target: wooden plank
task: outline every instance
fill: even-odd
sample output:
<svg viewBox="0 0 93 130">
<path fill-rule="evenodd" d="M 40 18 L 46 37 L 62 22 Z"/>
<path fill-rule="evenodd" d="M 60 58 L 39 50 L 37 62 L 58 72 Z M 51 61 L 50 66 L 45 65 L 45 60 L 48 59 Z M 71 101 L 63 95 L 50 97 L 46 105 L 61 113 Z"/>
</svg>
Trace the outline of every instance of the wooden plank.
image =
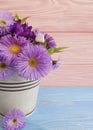
<svg viewBox="0 0 93 130">
<path fill-rule="evenodd" d="M 58 88 L 60 87 L 46 88 L 42 87 L 39 92 L 38 105 L 36 110 L 35 113 L 28 117 L 27 124 L 28 127 L 25 127 L 35 130 L 93 130 L 93 87 L 64 87 Z"/>
<path fill-rule="evenodd" d="M 68 46 L 69 48 L 65 50 L 63 50 L 65 51 L 61 53 L 56 56 L 60 55 L 62 60 L 62 63 L 65 65 L 69 65 L 69 64 L 73 65 L 77 65 L 80 64 L 78 65 L 82 64 L 80 65 L 87 64 L 85 65 L 89 64 L 87 65 L 92 64 L 93 66 L 93 33 L 88 34 L 90 33 L 48 33 L 53 36 L 58 46 Z"/>
<path fill-rule="evenodd" d="M 65 53 L 61 53 L 62 61 L 63 65 L 59 70 L 51 72 L 46 78 L 42 79 L 41 84 L 41 85 L 48 86 L 93 86 L 93 80 L 92 82 L 93 72 L 93 22 L 93 1 L 89 0 L 81 0 L 83 1 L 77 0 L 47 0 L 49 1 L 41 0 L 33 0 L 35 1 L 27 0 L 21 0 L 17 4 L 17 0 L 11 0 L 3 1 L 5 0 L 0 0 L 0 10 L 5 9 L 6 9 L 13 13 L 18 12 L 22 17 L 27 16 L 31 16 L 30 20 L 29 18 L 29 23 L 30 23 L 35 27 L 39 27 L 41 30 L 49 32 L 54 38 L 59 46 L 69 46 L 70 48 L 65 51 L 63 52 Z M 66 33 L 61 33 L 64 32 Z M 84 33 L 79 33 L 82 32 Z"/>
<path fill-rule="evenodd" d="M 42 79 L 41 86 L 93 86 L 93 36 L 92 32 L 91 34 L 84 33 L 86 34 L 74 33 L 76 34 L 70 33 L 71 34 L 67 33 L 52 33 L 51 35 L 54 37 L 59 46 L 69 46 L 70 48 L 66 50 L 60 55 L 62 60 L 62 67 L 57 70 L 50 73 L 46 78 Z"/>
<path fill-rule="evenodd" d="M 29 19 L 29 23 L 33 25 L 35 27 L 37 27 L 43 30 L 44 31 L 51 31 L 68 32 L 93 32 L 93 1 L 89 0 L 46 0 L 19 0 L 21 1 L 13 0 L 0 0 L 0 10 L 8 10 L 13 13 L 17 12 L 23 17 L 28 16 L 32 17 Z"/>
<path fill-rule="evenodd" d="M 28 117 L 27 127 L 25 128 L 29 128 L 35 130 L 93 130 L 93 87 L 65 87 L 61 88 L 57 87 L 49 88 L 45 88 L 41 87 L 40 90 L 38 102 L 38 105 L 35 113 Z"/>
<path fill-rule="evenodd" d="M 50 74 L 41 80 L 41 86 L 62 86 L 60 87 L 65 86 L 93 86 L 93 65 L 63 65 L 62 67 L 57 70 L 52 71 Z"/>
</svg>

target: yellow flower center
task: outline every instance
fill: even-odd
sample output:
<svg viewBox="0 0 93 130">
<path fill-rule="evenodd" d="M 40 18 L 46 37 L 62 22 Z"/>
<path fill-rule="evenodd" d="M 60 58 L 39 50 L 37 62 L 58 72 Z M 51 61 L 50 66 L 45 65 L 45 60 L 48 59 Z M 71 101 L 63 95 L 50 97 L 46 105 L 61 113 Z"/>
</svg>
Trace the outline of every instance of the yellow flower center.
<svg viewBox="0 0 93 130">
<path fill-rule="evenodd" d="M 2 26 L 4 26 L 8 23 L 4 20 L 0 20 L 0 25 Z"/>
<path fill-rule="evenodd" d="M 16 54 L 20 53 L 21 49 L 21 47 L 20 46 L 16 44 L 12 44 L 11 46 L 10 44 L 9 50 L 11 53 Z"/>
<path fill-rule="evenodd" d="M 28 60 L 28 64 L 32 67 L 37 67 L 38 66 L 38 62 L 37 59 L 33 58 L 31 58 Z"/>
<path fill-rule="evenodd" d="M 8 66 L 4 63 L 0 63 L 0 69 L 6 69 L 7 67 Z"/>
<path fill-rule="evenodd" d="M 13 124 L 16 124 L 18 121 L 15 117 L 12 121 Z"/>
</svg>

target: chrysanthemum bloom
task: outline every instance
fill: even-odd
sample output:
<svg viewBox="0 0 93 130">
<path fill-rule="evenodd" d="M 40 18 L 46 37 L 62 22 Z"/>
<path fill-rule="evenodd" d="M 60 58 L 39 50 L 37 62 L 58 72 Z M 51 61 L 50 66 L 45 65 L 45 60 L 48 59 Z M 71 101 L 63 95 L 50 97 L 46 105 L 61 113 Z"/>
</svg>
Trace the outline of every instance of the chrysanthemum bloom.
<svg viewBox="0 0 93 130">
<path fill-rule="evenodd" d="M 4 130 L 19 130 L 23 128 L 24 128 L 26 123 L 25 122 L 25 118 L 23 113 L 19 110 L 13 110 L 9 112 L 5 115 L 5 116 L 3 120 L 3 124 Z"/>
<path fill-rule="evenodd" d="M 39 79 L 44 76 L 47 75 L 50 70 L 52 66 L 52 62 L 51 57 L 46 49 L 41 45 L 35 45 L 33 46 L 28 47 L 30 48 L 25 48 L 24 52 L 22 54 L 21 53 L 17 59 L 16 66 L 16 67 L 18 70 L 19 75 L 29 80 L 35 80 Z"/>
<path fill-rule="evenodd" d="M 16 36 L 12 37 L 11 35 L 7 35 L 7 36 L 2 37 L 0 41 L 0 53 L 3 55 L 7 56 L 8 59 L 15 59 L 19 53 L 20 53 L 25 49 L 25 45 L 26 46 L 31 43 L 27 40 L 25 39 L 27 38 L 22 37 L 18 37 Z"/>
<path fill-rule="evenodd" d="M 0 11 L 0 26 L 9 26 L 9 25 L 14 23 L 14 20 L 12 14 L 6 11 Z"/>
<path fill-rule="evenodd" d="M 27 23 L 21 24 L 21 20 L 17 20 L 19 21 L 14 21 L 16 22 L 12 25 L 10 25 L 10 32 L 13 36 L 13 33 L 15 35 L 16 34 L 18 36 L 22 36 L 26 37 L 26 38 L 31 40 L 32 42 L 35 37 L 34 33 L 32 33 L 34 32 L 30 30 L 32 30 L 32 26 L 28 26 L 28 24 Z"/>
<path fill-rule="evenodd" d="M 12 65 L 12 61 L 7 60 L 4 56 L 0 56 L 0 80 L 5 80 L 6 79 L 12 74 L 13 70 Z"/>
<path fill-rule="evenodd" d="M 52 48 L 56 48 L 56 44 L 53 38 L 49 35 L 43 32 L 39 32 L 41 31 L 39 29 L 35 29 L 34 31 L 35 37 L 35 42 L 39 43 L 40 45 L 40 43 L 46 47 L 47 49 Z"/>
<path fill-rule="evenodd" d="M 58 60 L 53 60 L 52 63 L 52 68 L 55 69 L 59 68 L 61 64 L 61 60 L 59 56 Z"/>
</svg>

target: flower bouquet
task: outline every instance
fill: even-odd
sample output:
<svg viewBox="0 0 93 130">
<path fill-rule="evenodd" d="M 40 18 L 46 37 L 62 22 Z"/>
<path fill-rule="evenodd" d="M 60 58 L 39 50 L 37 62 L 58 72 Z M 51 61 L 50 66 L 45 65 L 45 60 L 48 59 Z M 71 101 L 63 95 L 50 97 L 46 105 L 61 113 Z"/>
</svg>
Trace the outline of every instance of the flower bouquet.
<svg viewBox="0 0 93 130">
<path fill-rule="evenodd" d="M 52 37 L 46 33 L 41 31 L 38 29 L 33 29 L 31 25 L 30 27 L 26 21 L 28 17 L 21 19 L 17 14 L 14 16 L 10 13 L 5 11 L 1 11 L 3 12 L 0 12 L 0 113 L 4 115 L 6 112 L 15 108 L 21 109 L 24 113 L 25 115 L 33 111 L 35 107 L 36 103 L 37 96 L 39 83 L 40 79 L 46 75 L 52 70 L 57 69 L 60 65 L 60 58 L 56 59 L 58 60 L 53 60 L 51 55 L 55 53 L 57 53 L 61 51 L 67 47 L 58 47 L 57 48 L 56 43 Z"/>
</svg>

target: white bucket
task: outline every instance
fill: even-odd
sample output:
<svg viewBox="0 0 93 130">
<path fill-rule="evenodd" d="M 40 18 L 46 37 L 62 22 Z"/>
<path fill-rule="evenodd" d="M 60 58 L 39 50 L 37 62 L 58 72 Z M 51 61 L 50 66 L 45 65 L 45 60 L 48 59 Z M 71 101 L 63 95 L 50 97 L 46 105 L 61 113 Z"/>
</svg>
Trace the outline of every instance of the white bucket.
<svg viewBox="0 0 93 130">
<path fill-rule="evenodd" d="M 0 81 L 0 114 L 4 115 L 9 111 L 13 110 L 14 109 L 18 109 L 20 110 L 26 115 L 30 114 L 35 109 L 37 101 L 38 90 L 39 86 L 39 80 L 31 81 L 26 80 L 20 77 L 15 74 L 9 79 L 4 81 Z"/>
</svg>

